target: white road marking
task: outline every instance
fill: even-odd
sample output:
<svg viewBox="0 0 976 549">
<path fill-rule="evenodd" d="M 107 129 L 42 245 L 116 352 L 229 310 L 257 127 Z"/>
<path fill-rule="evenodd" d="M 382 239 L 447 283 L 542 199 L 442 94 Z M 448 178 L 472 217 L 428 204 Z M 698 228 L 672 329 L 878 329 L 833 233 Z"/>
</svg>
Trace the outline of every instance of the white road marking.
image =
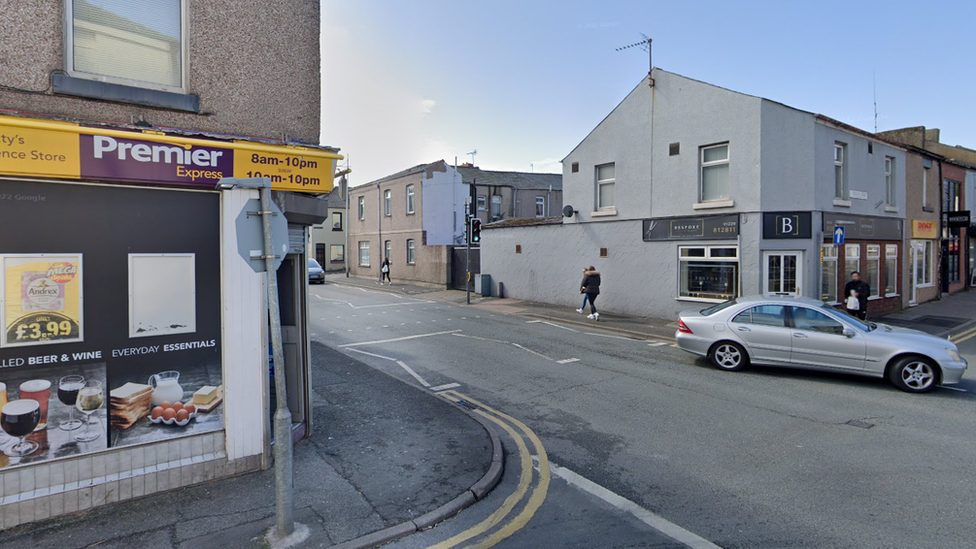
<svg viewBox="0 0 976 549">
<path fill-rule="evenodd" d="M 556 361 L 559 364 L 564 364 L 576 362 L 580 361 L 580 359 L 578 358 L 570 358 L 568 359 L 567 359 Z"/>
<path fill-rule="evenodd" d="M 652 347 L 656 347 L 668 345 L 668 343 L 666 342 L 655 342 L 651 343 L 648 343 L 648 345 Z"/>
<path fill-rule="evenodd" d="M 540 353 L 533 350 L 527 348 L 521 345 L 516 343 L 512 343 L 512 345 L 516 347 L 536 355 L 550 361 L 554 360 Z"/>
<path fill-rule="evenodd" d="M 539 323 L 544 322 L 541 320 L 534 320 L 530 321 L 526 321 L 526 323 Z"/>
<path fill-rule="evenodd" d="M 525 347 L 517 343 L 494 339 L 475 336 L 467 335 L 459 333 L 453 333 L 454 336 L 498 343 L 506 345 L 511 345 L 550 361 L 554 361 L 555 360 L 545 355 Z M 456 332 L 460 332 L 462 330 L 456 330 Z"/>
<path fill-rule="evenodd" d="M 394 358 L 368 352 L 356 349 L 348 349 L 348 351 L 362 354 L 391 361 L 398 361 Z"/>
<path fill-rule="evenodd" d="M 425 387 L 430 387 L 430 384 L 405 363 L 397 359 L 396 363 L 400 366 L 419 382 Z"/>
<path fill-rule="evenodd" d="M 636 339 L 627 337 L 617 336 L 605 334 L 595 333 L 590 333 L 588 332 L 584 334 L 587 335 L 617 339 L 631 341 L 636 341 Z"/>
<path fill-rule="evenodd" d="M 551 326 L 559 328 L 576 333 L 579 331 L 565 326 L 559 325 L 558 324 L 546 321 L 542 321 L 542 323 Z"/>
<path fill-rule="evenodd" d="M 452 334 L 462 331 L 459 329 L 457 330 L 444 331 L 425 334 L 421 334 L 390 339 L 370 341 L 364 342 L 345 344 L 338 346 L 342 348 L 365 345 L 369 345 L 387 343 L 435 336 L 448 334 Z"/>
<path fill-rule="evenodd" d="M 563 479 L 569 484 L 599 498 L 609 504 L 631 515 L 665 535 L 693 549 L 721 549 L 719 546 L 681 527 L 621 496 L 566 468 L 561 467 L 554 463 L 549 462 L 550 470 L 553 475 Z M 533 456 L 534 461 L 538 462 L 538 456 Z"/>
<path fill-rule="evenodd" d="M 943 389 L 955 391 L 960 392 L 968 392 L 967 390 L 955 387 L 947 386 L 939 386 Z"/>
<path fill-rule="evenodd" d="M 451 383 L 442 385 L 435 387 L 431 387 L 430 390 L 434 392 L 438 392 L 459 387 L 462 386 L 458 383 Z"/>
</svg>

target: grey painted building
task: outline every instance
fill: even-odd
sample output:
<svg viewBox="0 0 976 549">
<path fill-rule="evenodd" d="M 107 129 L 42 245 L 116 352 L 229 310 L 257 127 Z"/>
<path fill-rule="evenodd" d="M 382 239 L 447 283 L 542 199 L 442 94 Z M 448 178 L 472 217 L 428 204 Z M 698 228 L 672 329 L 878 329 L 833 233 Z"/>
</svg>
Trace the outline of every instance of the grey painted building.
<svg viewBox="0 0 976 549">
<path fill-rule="evenodd" d="M 310 245 L 309 256 L 317 260 L 320 265 L 328 272 L 345 271 L 347 267 L 345 254 L 347 242 L 346 221 L 346 193 L 344 177 L 342 183 L 337 183 L 332 192 L 319 199 L 327 202 L 327 216 L 324 222 L 312 225 L 310 229 Z"/>
<path fill-rule="evenodd" d="M 463 179 L 464 184 L 475 186 L 476 199 L 474 213 L 484 224 L 512 218 L 541 218 L 560 214 L 562 207 L 562 174 L 557 174 L 526 172 L 513 172 L 482 170 L 470 164 L 463 164 L 457 168 Z"/>
<path fill-rule="evenodd" d="M 683 309 L 700 307 L 739 295 L 762 293 L 797 294 L 839 302 L 849 270 L 862 270 L 872 287 L 871 311 L 900 307 L 903 281 L 898 276 L 903 254 L 905 183 L 905 148 L 840 122 L 655 68 L 563 161 L 563 202 L 576 212 L 560 225 L 541 224 L 529 227 L 487 227 L 482 244 L 481 270 L 505 286 L 505 296 L 576 306 L 580 269 L 593 264 L 604 276 L 599 308 L 631 314 L 671 317 Z M 845 244 L 833 244 L 837 226 L 846 236 Z"/>
</svg>

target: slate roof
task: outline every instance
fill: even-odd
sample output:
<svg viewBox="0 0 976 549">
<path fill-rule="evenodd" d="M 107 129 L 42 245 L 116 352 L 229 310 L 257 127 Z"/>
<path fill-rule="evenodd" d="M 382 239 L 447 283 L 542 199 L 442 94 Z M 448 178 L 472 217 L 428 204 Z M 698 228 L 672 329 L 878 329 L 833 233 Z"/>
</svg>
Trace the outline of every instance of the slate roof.
<svg viewBox="0 0 976 549">
<path fill-rule="evenodd" d="M 320 198 L 327 202 L 327 208 L 333 208 L 342 209 L 346 207 L 345 198 L 341 196 L 341 186 L 336 184 L 331 192 Z"/>
<path fill-rule="evenodd" d="M 475 184 L 479 186 L 499 186 L 510 187 L 520 190 L 550 190 L 550 184 L 553 191 L 562 190 L 562 174 L 527 172 L 512 172 L 483 170 L 475 167 L 458 166 L 457 170 L 462 176 L 462 182 L 466 184 Z"/>
</svg>

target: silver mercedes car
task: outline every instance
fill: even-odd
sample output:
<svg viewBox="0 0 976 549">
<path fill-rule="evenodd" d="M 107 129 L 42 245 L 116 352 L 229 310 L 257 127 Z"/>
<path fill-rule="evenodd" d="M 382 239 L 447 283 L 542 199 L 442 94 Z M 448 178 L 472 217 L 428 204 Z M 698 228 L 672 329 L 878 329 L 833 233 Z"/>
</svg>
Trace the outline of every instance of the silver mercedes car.
<svg viewBox="0 0 976 549">
<path fill-rule="evenodd" d="M 808 298 L 784 296 L 746 296 L 702 309 L 682 312 L 679 316 L 679 327 L 676 333 L 677 344 L 683 350 L 708 358 L 718 368 L 729 371 L 739 370 L 751 363 L 765 365 L 842 372 L 887 379 L 898 388 L 913 393 L 927 392 L 937 385 L 958 384 L 968 365 L 953 342 L 915 330 L 862 321 L 823 302 Z"/>
</svg>

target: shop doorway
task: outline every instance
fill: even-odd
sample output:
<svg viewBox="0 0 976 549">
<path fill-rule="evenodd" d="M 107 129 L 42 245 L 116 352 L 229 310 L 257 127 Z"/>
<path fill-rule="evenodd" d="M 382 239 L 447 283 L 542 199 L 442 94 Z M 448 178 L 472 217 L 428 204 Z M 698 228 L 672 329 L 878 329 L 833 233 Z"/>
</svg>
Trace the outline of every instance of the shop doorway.
<svg viewBox="0 0 976 549">
<path fill-rule="evenodd" d="M 277 272 L 284 372 L 287 385 L 288 406 L 291 413 L 296 439 L 306 436 L 310 431 L 307 424 L 310 416 L 308 408 L 310 386 L 308 376 L 306 351 L 308 347 L 304 322 L 306 307 L 306 282 L 305 255 L 288 254 L 282 263 Z M 270 410 L 272 417 L 276 409 L 275 389 L 272 383 L 270 396 L 271 404 Z"/>
<path fill-rule="evenodd" d="M 802 251 L 796 251 L 778 252 L 764 252 L 764 295 L 799 295 L 801 288 L 802 268 Z"/>
</svg>

